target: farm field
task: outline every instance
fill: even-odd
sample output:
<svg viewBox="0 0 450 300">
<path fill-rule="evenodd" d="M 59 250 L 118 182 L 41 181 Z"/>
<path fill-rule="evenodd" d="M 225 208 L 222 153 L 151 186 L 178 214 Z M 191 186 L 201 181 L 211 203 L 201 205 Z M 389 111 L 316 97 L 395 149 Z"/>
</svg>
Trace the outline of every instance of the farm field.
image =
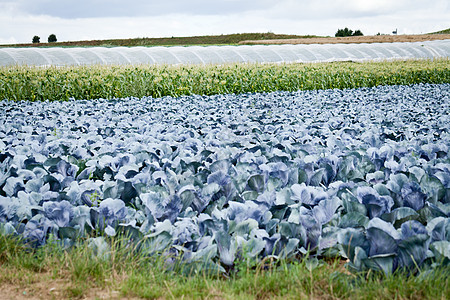
<svg viewBox="0 0 450 300">
<path fill-rule="evenodd" d="M 297 35 L 279 34 L 272 33 L 250 33 L 232 34 L 218 35 L 202 36 L 180 37 L 150 38 L 115 39 L 107 40 L 74 41 L 66 42 L 42 43 L 34 43 L 2 45 L 0 47 L 109 47 L 122 46 L 126 47 L 147 46 L 172 46 L 211 45 L 235 45 L 242 41 L 247 40 L 279 39 L 288 38 L 303 38 L 318 37 L 311 35 L 301 36 Z"/>
<path fill-rule="evenodd" d="M 445 59 L 357 63 L 351 62 L 291 64 L 159 65 L 35 67 L 24 66 L 0 67 L 0 287 L 3 297 L 14 299 L 85 298 L 89 299 L 150 298 L 267 298 L 448 299 L 450 267 L 450 162 L 448 153 L 450 144 L 450 81 L 449 60 Z"/>
<path fill-rule="evenodd" d="M 311 65 L 301 66 L 235 66 L 181 67 L 51 68 L 47 69 L 17 68 L 2 69 L 2 76 L 12 76 L 19 81 L 11 86 L 21 87 L 21 78 L 48 78 L 48 82 L 59 82 L 58 73 L 80 85 L 83 72 L 86 80 L 101 83 L 78 88 L 90 95 L 58 91 L 56 87 L 41 86 L 45 80 L 35 79 L 40 89 L 29 88 L 27 93 L 11 92 L 0 104 L 0 218 L 1 224 L 0 262 L 3 268 L 0 283 L 12 295 L 52 295 L 68 297 L 140 297 L 299 298 L 415 298 L 446 299 L 450 293 L 448 283 L 450 250 L 449 155 L 450 94 L 448 60 L 438 60 L 431 62 Z M 103 84 L 123 75 L 152 74 L 158 69 L 167 86 L 154 97 L 142 96 L 152 90 L 137 89 L 128 95 L 122 85 L 116 88 L 120 95 L 93 94 L 110 71 L 114 75 Z M 214 78 L 215 89 L 209 92 L 177 92 L 176 87 L 192 87 L 184 81 L 201 72 L 205 79 Z M 298 91 L 299 85 L 282 85 L 282 75 L 305 84 L 306 91 Z M 244 90 L 231 95 L 232 80 L 228 83 L 224 74 L 239 81 Z M 53 290 L 43 288 L 39 278 L 57 279 Z M 27 241 L 28 251 L 10 236 L 17 234 Z M 85 100 L 53 101 L 21 101 L 25 99 L 63 100 L 73 98 Z M 53 98 L 36 93 L 28 91 L 53 91 Z M 425 80 L 438 81 L 432 84 L 416 83 Z M 135 82 L 125 77 L 121 83 Z"/>
<path fill-rule="evenodd" d="M 296 44 L 300 43 L 305 44 L 327 44 L 339 42 L 340 43 L 382 43 L 427 41 L 449 39 L 450 37 L 449 28 L 435 33 L 403 35 L 356 36 L 340 38 L 326 36 L 277 34 L 269 32 L 267 33 L 248 33 L 184 37 L 142 38 L 120 39 L 101 40 L 71 41 L 47 43 L 37 43 L 7 44 L 1 45 L 1 47 L 115 47 L 120 46 L 129 47 L 144 46 L 148 47 L 157 46 L 181 46 L 204 45 L 228 45 L 251 44 Z"/>
<path fill-rule="evenodd" d="M 444 31 L 443 33 L 429 34 L 405 35 L 388 35 L 362 36 L 340 37 L 325 37 L 327 38 L 320 37 L 292 38 L 274 39 L 256 40 L 246 40 L 238 42 L 241 45 L 272 44 L 322 44 L 349 43 L 353 44 L 362 43 L 392 43 L 415 42 L 450 39 L 450 33 Z"/>
<path fill-rule="evenodd" d="M 27 66 L 0 67 L 0 99 L 39 101 L 43 100 L 58 101 L 71 99 L 105 99 L 150 96 L 154 97 L 192 95 L 236 94 L 252 92 L 294 91 L 299 90 L 370 87 L 381 85 L 405 85 L 421 83 L 450 83 L 449 58 L 442 59 L 394 61 L 357 63 L 348 62 L 302 64 L 246 64 L 157 66 L 153 65 L 107 66 L 77 66 L 40 68 Z"/>
</svg>

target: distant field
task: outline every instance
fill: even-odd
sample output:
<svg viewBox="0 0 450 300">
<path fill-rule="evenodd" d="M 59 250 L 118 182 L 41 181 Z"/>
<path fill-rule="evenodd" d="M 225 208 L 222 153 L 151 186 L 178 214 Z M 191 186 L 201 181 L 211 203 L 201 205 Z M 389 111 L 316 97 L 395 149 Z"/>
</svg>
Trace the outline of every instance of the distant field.
<svg viewBox="0 0 450 300">
<path fill-rule="evenodd" d="M 0 47 L 112 47 L 123 46 L 127 47 L 140 46 L 182 46 L 205 45 L 236 45 L 245 44 L 249 45 L 254 44 L 323 44 L 346 43 L 370 43 L 393 42 L 416 42 L 421 41 L 450 39 L 450 28 L 433 33 L 416 35 L 391 35 L 369 36 L 343 37 L 330 37 L 311 35 L 299 35 L 267 33 L 248 33 L 217 35 L 184 37 L 142 38 L 99 40 L 78 41 L 47 43 L 29 43 L 0 45 Z"/>
<path fill-rule="evenodd" d="M 441 40 L 450 39 L 449 29 L 441 33 L 417 35 L 390 35 L 368 36 L 337 37 L 318 38 L 316 37 L 304 38 L 263 40 L 250 40 L 242 41 L 238 44 L 252 45 L 259 44 L 339 44 L 343 44 L 375 43 L 411 42 L 416 42 L 436 40 Z"/>
<path fill-rule="evenodd" d="M 78 47 L 101 46 L 124 46 L 128 47 L 137 46 L 168 46 L 211 45 L 235 45 L 242 41 L 255 40 L 291 39 L 308 38 L 321 38 L 313 35 L 305 35 L 307 36 L 267 33 L 243 33 L 241 34 L 213 35 L 207 36 L 177 37 L 153 38 L 143 38 L 121 39 L 102 40 L 80 41 L 66 42 L 44 43 L 31 44 L 33 43 L 22 44 L 0 45 L 0 47 Z"/>
</svg>

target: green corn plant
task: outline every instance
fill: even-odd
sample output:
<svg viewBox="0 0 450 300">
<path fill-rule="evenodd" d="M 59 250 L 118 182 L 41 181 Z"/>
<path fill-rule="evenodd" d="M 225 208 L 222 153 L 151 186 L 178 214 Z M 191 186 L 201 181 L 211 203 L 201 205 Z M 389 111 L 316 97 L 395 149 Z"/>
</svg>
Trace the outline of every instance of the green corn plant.
<svg viewBox="0 0 450 300">
<path fill-rule="evenodd" d="M 449 59 L 436 59 L 434 60 L 413 60 L 358 63 L 348 62 L 304 64 L 295 63 L 289 64 L 235 64 L 213 65 L 184 65 L 180 66 L 160 65 L 152 65 L 74 66 L 41 68 L 26 66 L 0 67 L 0 99 L 38 101 L 47 100 L 58 101 L 71 99 L 87 99 L 133 97 L 149 96 L 154 97 L 190 95 L 194 94 L 205 95 L 235 93 L 307 90 L 317 89 L 370 87 L 380 85 L 401 85 L 423 83 L 450 83 Z"/>
</svg>

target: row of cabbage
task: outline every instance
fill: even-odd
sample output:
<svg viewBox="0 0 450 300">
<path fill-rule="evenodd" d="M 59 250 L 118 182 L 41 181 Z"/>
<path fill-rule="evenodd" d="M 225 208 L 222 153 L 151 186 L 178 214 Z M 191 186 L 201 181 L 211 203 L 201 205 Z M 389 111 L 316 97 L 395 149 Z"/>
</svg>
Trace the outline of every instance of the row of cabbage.
<svg viewBox="0 0 450 300">
<path fill-rule="evenodd" d="M 184 263 L 195 268 L 210 268 L 225 271 L 241 259 L 261 260 L 267 257 L 294 259 L 305 254 L 348 258 L 349 268 L 356 271 L 372 269 L 389 273 L 397 269 L 416 270 L 422 266 L 450 263 L 450 116 L 450 84 L 421 85 L 259 94 L 114 99 L 110 100 L 52 102 L 0 101 L 0 222 L 3 234 L 18 234 L 35 247 L 44 245 L 50 237 L 55 238 L 65 247 L 71 247 L 80 239 L 87 239 L 99 253 L 107 253 L 109 237 L 125 234 L 141 251 L 150 255 L 162 252 L 170 257 L 181 257 Z"/>
</svg>

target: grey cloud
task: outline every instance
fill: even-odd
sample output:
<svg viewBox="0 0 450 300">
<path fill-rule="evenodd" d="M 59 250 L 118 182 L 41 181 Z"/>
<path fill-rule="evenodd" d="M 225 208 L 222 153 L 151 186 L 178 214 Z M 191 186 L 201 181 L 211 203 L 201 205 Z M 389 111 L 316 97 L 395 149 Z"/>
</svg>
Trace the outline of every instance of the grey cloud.
<svg viewBox="0 0 450 300">
<path fill-rule="evenodd" d="M 66 0 L 62 1 L 48 0 L 18 0 L 18 10 L 34 15 L 46 15 L 68 19 L 79 18 L 118 17 L 131 17 L 152 16 L 172 14 L 207 15 L 224 15 L 234 13 L 240 13 L 255 10 L 266 9 L 276 2 L 267 0 L 258 1 L 250 0 L 219 0 L 221 1 L 195 0 L 188 1 L 180 0 L 130 0 L 126 1 L 116 0 Z"/>
<path fill-rule="evenodd" d="M 425 12 L 429 9 L 435 9 L 448 11 L 448 4 L 446 0 L 431 0 L 427 1 L 417 0 L 373 0 L 369 1 L 353 0 L 321 0 L 307 1 L 285 0 L 281 0 L 267 13 L 276 18 L 284 18 L 296 20 L 317 20 L 351 18 L 356 18 L 373 17 L 395 15 L 403 12 L 414 11 L 421 11 Z"/>
<path fill-rule="evenodd" d="M 402 11 L 417 10 L 426 10 L 433 7 L 439 11 L 448 11 L 448 5 L 447 0 L 431 0 L 427 1 L 419 0 L 369 0 L 365 1 L 357 0 L 124 0 L 11 0 L 0 0 L 0 8 L 12 10 L 31 15 L 46 15 L 66 19 L 89 18 L 128 17 L 146 17 L 161 16 L 170 14 L 223 16 L 232 14 L 236 15 L 253 14 L 264 18 L 298 20 L 320 20 L 340 18 L 355 18 L 394 15 Z"/>
</svg>

